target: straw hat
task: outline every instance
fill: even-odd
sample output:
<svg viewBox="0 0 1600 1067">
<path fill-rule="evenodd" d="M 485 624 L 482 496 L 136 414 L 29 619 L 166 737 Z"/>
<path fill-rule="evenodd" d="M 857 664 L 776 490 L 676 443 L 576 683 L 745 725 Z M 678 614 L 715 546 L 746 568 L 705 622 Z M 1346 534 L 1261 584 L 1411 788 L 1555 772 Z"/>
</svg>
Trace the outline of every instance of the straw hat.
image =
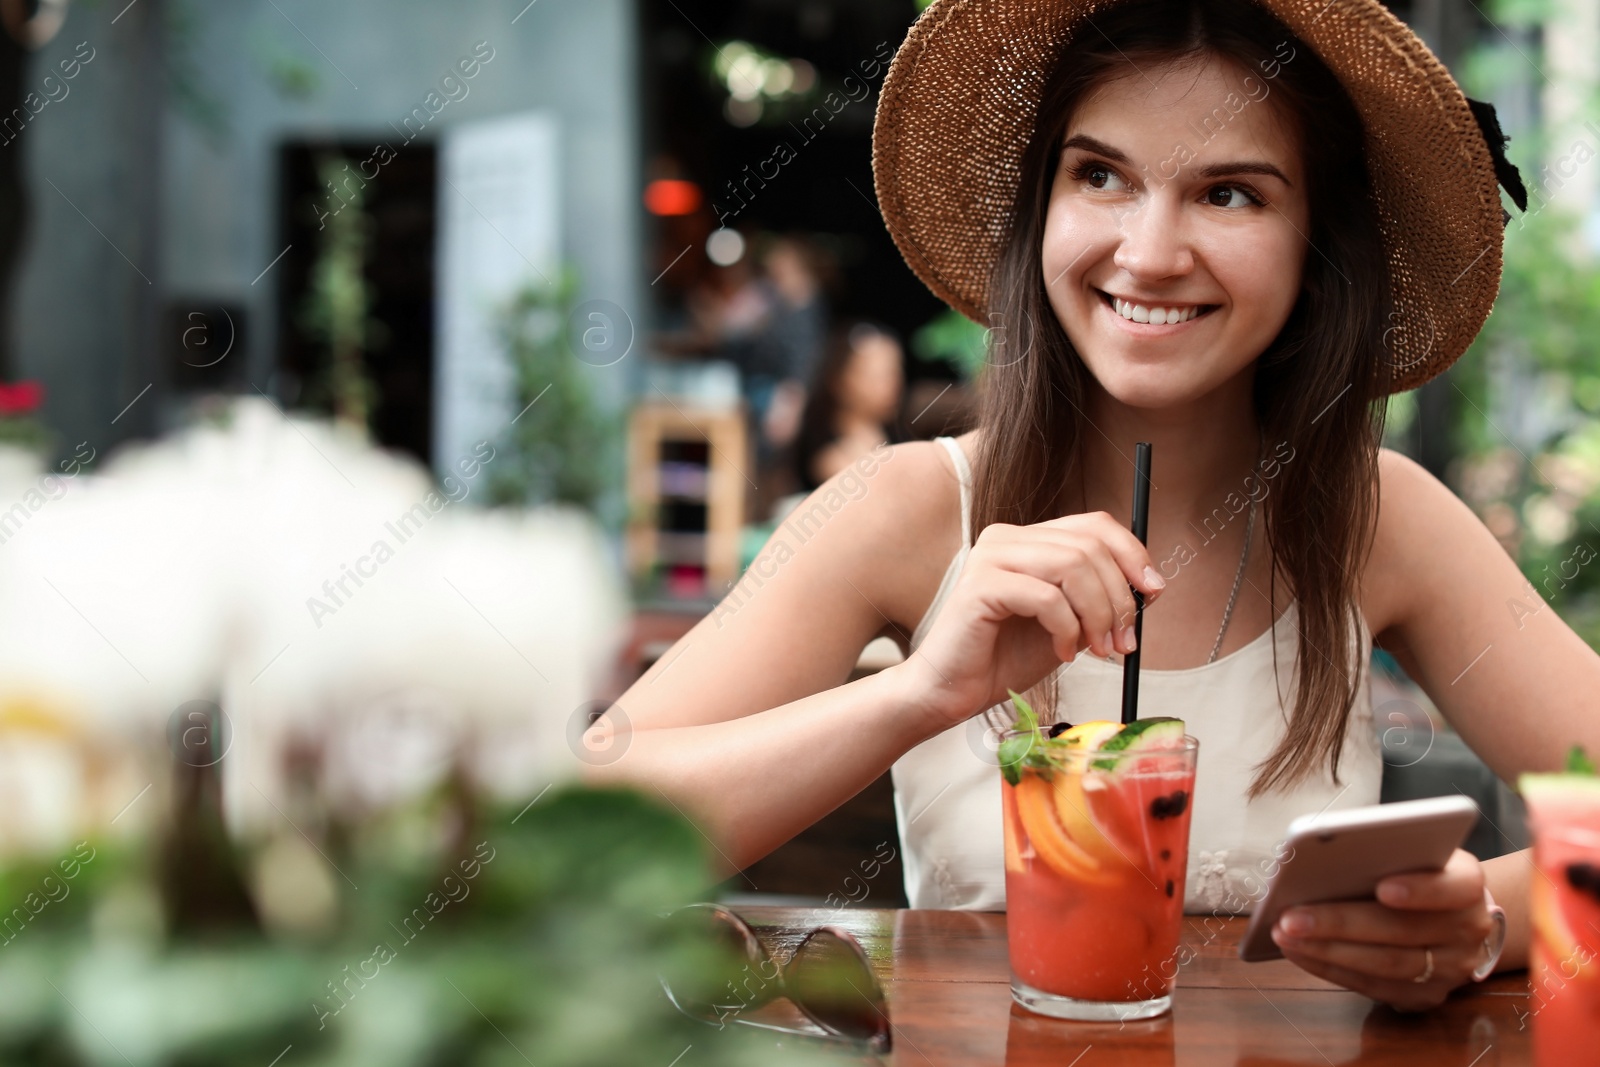
<svg viewBox="0 0 1600 1067">
<path fill-rule="evenodd" d="M 1526 193 L 1516 169 L 1504 157 L 1504 138 L 1489 104 L 1469 100 L 1430 49 L 1376 0 L 1259 0 L 1319 56 L 1345 87 L 1363 120 L 1381 232 L 1389 252 L 1394 312 L 1386 340 L 1394 364 L 1393 393 L 1413 388 L 1441 373 L 1467 348 L 1487 316 L 1499 287 L 1503 228 L 1510 215 L 1502 208 L 1497 183 L 1504 184 L 1519 209 L 1526 210 Z M 877 198 L 888 229 L 911 269 L 935 294 L 969 318 L 986 326 L 988 275 L 1002 247 L 1040 92 L 1052 63 L 1081 17 L 1108 6 L 1104 0 L 936 0 L 917 19 L 892 60 L 877 106 L 873 136 L 873 166 Z"/>
</svg>

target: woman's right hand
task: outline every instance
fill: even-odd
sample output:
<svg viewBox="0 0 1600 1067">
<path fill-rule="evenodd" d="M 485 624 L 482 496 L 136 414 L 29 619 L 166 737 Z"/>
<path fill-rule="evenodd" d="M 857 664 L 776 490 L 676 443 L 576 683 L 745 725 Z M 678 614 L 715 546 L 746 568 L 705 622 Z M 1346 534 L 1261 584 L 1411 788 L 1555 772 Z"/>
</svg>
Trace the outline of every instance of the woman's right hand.
<svg viewBox="0 0 1600 1067">
<path fill-rule="evenodd" d="M 1139 589 L 1148 604 L 1164 586 L 1139 538 L 1105 512 L 1070 515 L 1027 526 L 997 523 L 986 526 L 973 545 L 956 584 L 922 643 L 899 668 L 910 701 L 932 713 L 944 729 L 1009 698 L 1007 688 L 1023 692 L 1086 648 L 1098 656 L 1132 651 L 1135 602 L 1129 584 Z"/>
</svg>

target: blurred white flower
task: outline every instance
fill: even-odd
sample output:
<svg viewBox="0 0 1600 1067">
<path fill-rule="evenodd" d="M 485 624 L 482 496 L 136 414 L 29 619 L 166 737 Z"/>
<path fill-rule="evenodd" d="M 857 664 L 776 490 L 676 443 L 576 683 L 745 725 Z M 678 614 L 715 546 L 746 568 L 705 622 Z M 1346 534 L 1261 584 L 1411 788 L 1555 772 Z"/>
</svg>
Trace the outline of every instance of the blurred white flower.
<svg viewBox="0 0 1600 1067">
<path fill-rule="evenodd" d="M 627 588 L 592 518 L 573 508 L 483 511 L 472 507 L 495 460 L 441 488 L 418 462 L 371 446 L 328 422 L 285 415 L 263 399 L 242 398 L 222 424 L 205 423 L 107 457 L 98 471 L 60 479 L 37 495 L 41 473 L 0 463 L 0 516 L 22 501 L 8 528 L 0 525 L 0 694 L 48 690 L 90 735 L 112 750 L 131 737 L 162 739 L 173 710 L 195 698 L 219 701 L 233 730 L 224 768 L 225 807 L 234 826 L 282 819 L 282 753 L 293 737 L 326 740 L 331 784 L 353 803 L 374 803 L 436 780 L 440 737 L 492 790 L 525 793 L 570 764 L 565 732 L 572 710 L 592 698 L 623 639 Z M 399 699 L 409 708 L 393 737 L 382 741 L 374 710 Z"/>
</svg>

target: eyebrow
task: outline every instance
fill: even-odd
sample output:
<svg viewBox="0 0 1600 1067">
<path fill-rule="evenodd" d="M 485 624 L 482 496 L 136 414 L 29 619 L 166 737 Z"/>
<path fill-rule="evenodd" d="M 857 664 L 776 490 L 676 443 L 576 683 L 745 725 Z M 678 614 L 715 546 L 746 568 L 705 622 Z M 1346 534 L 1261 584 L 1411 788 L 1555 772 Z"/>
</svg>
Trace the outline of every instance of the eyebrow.
<svg viewBox="0 0 1600 1067">
<path fill-rule="evenodd" d="M 1097 139 L 1085 134 L 1076 134 L 1067 140 L 1062 146 L 1063 153 L 1072 148 L 1081 148 L 1097 154 L 1103 155 L 1116 162 L 1131 165 L 1131 161 L 1125 153 Z"/>
<path fill-rule="evenodd" d="M 1292 187 L 1292 183 L 1276 166 L 1264 161 L 1242 160 L 1212 164 L 1198 168 L 1194 173 L 1198 178 L 1207 179 L 1239 174 L 1251 174 L 1275 177 L 1286 185 Z"/>
<path fill-rule="evenodd" d="M 1196 176 L 1203 179 L 1239 174 L 1257 174 L 1275 177 L 1292 188 L 1292 183 L 1276 166 L 1264 161 L 1245 160 L 1210 164 L 1192 171 Z M 1131 161 L 1125 153 L 1093 137 L 1083 134 L 1076 134 L 1067 140 L 1060 149 L 1064 153 L 1071 148 L 1080 148 L 1105 157 L 1115 162 L 1131 166 Z"/>
</svg>

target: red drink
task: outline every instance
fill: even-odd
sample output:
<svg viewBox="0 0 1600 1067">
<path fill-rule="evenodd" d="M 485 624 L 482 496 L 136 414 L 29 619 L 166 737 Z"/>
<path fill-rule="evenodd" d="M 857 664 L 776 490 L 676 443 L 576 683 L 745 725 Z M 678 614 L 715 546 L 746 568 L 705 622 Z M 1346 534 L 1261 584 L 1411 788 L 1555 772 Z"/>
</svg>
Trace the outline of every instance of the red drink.
<svg viewBox="0 0 1600 1067">
<path fill-rule="evenodd" d="M 1534 869 L 1529 888 L 1533 938 L 1530 947 L 1531 1021 L 1535 1063 L 1542 1067 L 1588 1062 L 1600 1029 L 1600 778 L 1571 774 L 1567 775 L 1524 775 L 1519 783 L 1527 803 L 1534 842 Z"/>
<path fill-rule="evenodd" d="M 1134 1020 L 1167 1011 L 1176 970 L 1198 741 L 1182 734 L 1181 721 L 1163 720 L 1176 726 L 1148 739 L 1150 747 L 1109 749 L 1064 740 L 1043 742 L 1050 755 L 1045 766 L 1018 765 L 1015 784 L 1003 782 L 1008 937 L 1014 998 L 1033 1011 L 1070 1018 Z M 1106 742 L 1109 723 L 1079 726 L 1080 741 Z"/>
</svg>

